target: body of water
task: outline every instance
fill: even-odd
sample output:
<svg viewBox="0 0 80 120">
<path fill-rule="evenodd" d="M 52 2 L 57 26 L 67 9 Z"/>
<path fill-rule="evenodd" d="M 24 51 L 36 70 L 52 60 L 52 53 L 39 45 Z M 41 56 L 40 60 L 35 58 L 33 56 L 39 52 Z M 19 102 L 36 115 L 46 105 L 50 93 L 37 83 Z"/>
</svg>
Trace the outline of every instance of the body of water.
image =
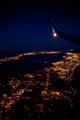
<svg viewBox="0 0 80 120">
<path fill-rule="evenodd" d="M 64 53 L 59 53 L 55 54 L 39 54 L 35 55 L 23 56 L 18 60 L 9 61 L 7 62 L 8 61 L 3 61 L 1 65 L 0 63 L 0 81 L 3 81 L 6 77 L 11 76 L 9 77 L 14 77 L 18 74 L 17 73 L 21 74 L 32 73 L 36 72 L 37 70 L 44 69 L 45 67 L 49 68 L 48 67 L 52 66 L 52 63 L 57 61 L 61 60 Z"/>
</svg>

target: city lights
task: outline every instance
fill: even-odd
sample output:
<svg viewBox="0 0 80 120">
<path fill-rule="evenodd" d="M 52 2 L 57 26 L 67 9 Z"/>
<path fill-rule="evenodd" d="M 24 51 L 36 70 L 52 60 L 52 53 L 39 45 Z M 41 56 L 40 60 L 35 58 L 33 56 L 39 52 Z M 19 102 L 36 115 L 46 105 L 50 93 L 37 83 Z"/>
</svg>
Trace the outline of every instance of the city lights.
<svg viewBox="0 0 80 120">
<path fill-rule="evenodd" d="M 36 113 L 34 112 L 36 111 L 42 114 L 46 114 L 45 108 L 45 104 L 46 102 L 47 109 L 50 113 L 51 111 L 51 105 L 54 109 L 54 105 L 57 100 L 61 100 L 66 101 L 70 104 L 70 107 L 73 107 L 74 105 L 73 103 L 74 97 L 76 94 L 76 89 L 75 89 L 69 84 L 72 79 L 73 74 L 76 67 L 80 64 L 79 59 L 80 61 L 80 54 L 74 54 L 67 52 L 66 51 L 65 56 L 63 54 L 63 59 L 59 61 L 52 63 L 52 66 L 48 68 L 45 67 L 45 69 L 38 70 L 34 73 L 28 73 L 23 75 L 23 74 L 21 75 L 18 73 L 19 78 L 17 78 L 11 77 L 9 81 L 8 80 L 8 85 L 10 85 L 12 86 L 10 90 L 11 90 L 11 95 L 9 96 L 6 95 L 8 94 L 3 94 L 0 103 L 1 107 L 0 110 L 0 114 L 9 113 L 7 112 L 13 109 L 13 105 L 16 109 L 16 104 L 19 104 L 19 108 L 20 106 L 20 105 L 18 101 L 22 101 L 22 99 L 25 100 L 24 105 L 23 111 L 25 108 L 25 114 L 27 111 L 27 118 L 28 116 L 32 116 Z M 1 60 L 1 62 L 4 61 L 15 60 L 15 58 L 17 58 L 16 60 L 19 60 L 21 56 L 26 55 L 46 54 L 61 53 L 58 51 L 41 51 L 37 53 L 36 54 L 32 52 L 30 53 L 24 53 L 17 56 L 6 58 Z M 30 109 L 32 109 L 32 103 L 35 108 L 36 109 L 31 113 L 30 114 Z M 61 82 L 61 86 L 59 86 L 54 83 L 59 83 L 57 82 Z M 28 104 L 27 105 L 27 101 L 28 103 L 31 101 L 35 101 Z M 53 101 L 55 98 L 54 103 L 50 101 Z M 10 116 L 11 115 L 7 116 L 9 118 Z M 47 63 L 46 61 L 43 62 Z"/>
</svg>

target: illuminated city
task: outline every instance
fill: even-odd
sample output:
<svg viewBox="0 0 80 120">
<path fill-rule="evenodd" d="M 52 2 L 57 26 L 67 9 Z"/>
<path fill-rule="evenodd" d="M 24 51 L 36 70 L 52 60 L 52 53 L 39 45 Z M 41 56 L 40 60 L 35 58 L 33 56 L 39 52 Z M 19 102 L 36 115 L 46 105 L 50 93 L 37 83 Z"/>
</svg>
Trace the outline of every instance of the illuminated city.
<svg viewBox="0 0 80 120">
<path fill-rule="evenodd" d="M 48 119 L 53 119 L 55 115 L 58 119 L 59 117 L 62 119 L 69 118 L 70 116 L 69 114 L 70 110 L 72 111 L 71 116 L 71 117 L 75 117 L 74 115 L 74 111 L 73 112 L 72 109 L 74 110 L 75 102 L 74 99 L 77 93 L 77 89 L 73 88 L 70 83 L 72 81 L 75 68 L 80 65 L 80 54 L 75 54 L 68 52 L 67 52 L 63 55 L 63 59 L 59 61 L 52 63 L 52 66 L 48 68 L 44 67 L 46 68 L 39 70 L 34 73 L 18 74 L 18 78 L 12 77 L 8 81 L 7 85 L 9 86 L 11 85 L 12 86 L 10 90 L 11 94 L 10 96 L 4 93 L 2 96 L 0 103 L 0 119 L 5 119 L 9 120 L 16 118 L 12 116 L 17 116 L 18 118 L 18 120 L 21 115 L 24 120 L 29 119 L 43 119 L 41 118 Z M 57 51 L 41 51 L 39 52 L 29 52 L 25 53 L 12 57 L 5 57 L 4 59 L 0 59 L 1 65 L 3 62 L 3 61 L 7 62 L 21 59 L 22 56 L 42 54 L 58 54 L 61 52 Z M 21 111 L 20 115 L 18 115 L 17 111 Z M 64 113 L 65 112 L 64 117 L 60 111 Z M 47 62 L 48 61 L 44 62 L 47 63 Z M 65 110 L 64 108 L 65 106 Z"/>
<path fill-rule="evenodd" d="M 0 120 L 79 120 L 80 118 L 80 61 L 80 1 L 56 0 L 23 0 L 19 1 L 11 0 L 1 0 L 0 5 Z"/>
<path fill-rule="evenodd" d="M 20 57 L 28 55 L 32 55 L 43 54 L 52 54 L 56 53 L 56 54 L 61 52 L 57 51 L 39 51 L 41 52 L 36 53 L 38 52 L 29 52 L 17 55 L 18 56 L 10 57 L 5 57 L 4 59 L 0 59 L 0 62 L 7 61 L 11 61 L 20 59 Z M 0 64 L 2 64 L 1 62 Z"/>
</svg>

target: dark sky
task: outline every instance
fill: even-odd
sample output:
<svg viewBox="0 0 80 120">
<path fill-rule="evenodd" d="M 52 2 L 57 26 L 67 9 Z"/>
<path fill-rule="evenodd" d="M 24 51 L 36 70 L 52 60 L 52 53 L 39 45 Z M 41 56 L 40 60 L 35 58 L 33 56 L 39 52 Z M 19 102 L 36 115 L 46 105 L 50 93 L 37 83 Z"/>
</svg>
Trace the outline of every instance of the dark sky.
<svg viewBox="0 0 80 120">
<path fill-rule="evenodd" d="M 43 0 L 24 0 L 28 2 L 25 2 L 22 0 L 22 2 L 12 0 L 10 1 L 6 1 L 2 0 L 4 1 L 0 1 L 0 54 L 17 53 L 21 53 L 29 51 L 51 50 L 58 50 L 67 49 L 74 48 L 72 49 L 79 48 L 79 46 L 73 43 L 67 41 L 58 37 L 54 38 L 52 35 L 52 33 L 50 23 L 49 23 L 47 18 L 51 18 L 62 31 L 68 33 L 78 35 L 80 35 L 80 6 L 79 1 L 72 1 L 64 0 L 64 2 L 59 0 L 60 1 L 54 0 L 47 0 L 49 1 Z"/>
</svg>

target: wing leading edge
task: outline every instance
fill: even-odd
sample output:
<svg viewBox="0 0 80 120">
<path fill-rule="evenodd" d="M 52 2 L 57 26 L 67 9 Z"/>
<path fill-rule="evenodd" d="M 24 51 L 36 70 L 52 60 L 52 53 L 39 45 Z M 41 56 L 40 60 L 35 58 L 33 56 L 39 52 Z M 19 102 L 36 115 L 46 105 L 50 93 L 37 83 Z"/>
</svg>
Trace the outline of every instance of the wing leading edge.
<svg viewBox="0 0 80 120">
<path fill-rule="evenodd" d="M 56 35 L 64 39 L 74 43 L 80 45 L 80 36 L 69 34 L 62 32 L 55 24 L 49 17 L 48 19 L 51 25 L 54 36 L 56 36 Z"/>
</svg>

